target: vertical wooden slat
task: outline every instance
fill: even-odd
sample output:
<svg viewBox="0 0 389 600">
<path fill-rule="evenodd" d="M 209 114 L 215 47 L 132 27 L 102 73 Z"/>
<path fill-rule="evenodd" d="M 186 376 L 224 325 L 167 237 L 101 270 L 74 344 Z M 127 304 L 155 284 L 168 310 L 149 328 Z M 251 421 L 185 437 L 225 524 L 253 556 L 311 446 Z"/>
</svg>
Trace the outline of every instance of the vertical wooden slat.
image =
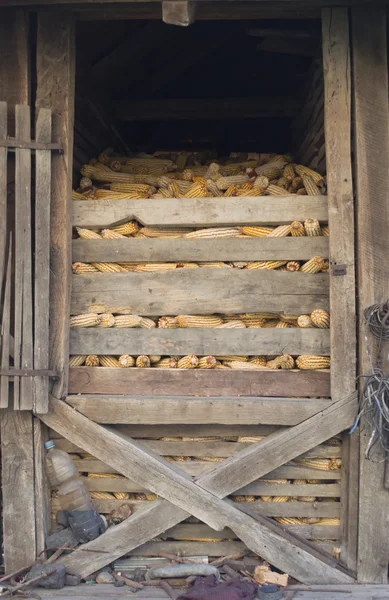
<svg viewBox="0 0 389 600">
<path fill-rule="evenodd" d="M 31 255 L 32 251 L 31 224 L 31 149 L 16 149 L 15 198 L 15 334 L 15 366 L 28 369 L 33 369 L 33 345 L 32 330 L 33 326 L 32 303 L 32 290 Z M 15 108 L 15 123 L 16 139 L 23 141 L 30 141 L 31 122 L 30 117 L 30 106 L 18 105 Z M 22 377 L 18 387 L 18 378 L 14 379 L 15 399 L 15 408 L 26 409 L 32 409 L 32 377 Z"/>
<path fill-rule="evenodd" d="M 10 235 L 10 240 L 8 252 L 8 258 L 5 279 L 5 285 L 2 309 L 1 328 L 1 369 L 6 371 L 9 367 L 10 345 L 11 305 L 11 295 L 12 245 L 12 239 Z M 9 403 L 9 376 L 0 376 L 0 408 L 7 408 Z"/>
<path fill-rule="evenodd" d="M 59 373 L 59 378 L 53 385 L 52 393 L 59 398 L 66 394 L 68 374 L 70 297 L 71 293 L 71 214 L 72 164 L 74 112 L 75 61 L 75 44 L 73 15 L 66 13 L 43 13 L 38 14 L 37 60 L 37 85 L 36 108 L 52 108 L 53 128 L 53 139 L 63 144 L 64 154 L 52 156 L 51 230 L 50 293 L 50 367 Z"/>
<path fill-rule="evenodd" d="M 366 350 L 363 312 L 368 306 L 389 299 L 389 270 L 388 266 L 389 246 L 389 179 L 388 175 L 389 153 L 389 128 L 387 39 L 385 7 L 367 6 L 352 8 L 352 31 L 353 49 L 355 154 L 357 203 L 357 238 L 359 317 L 359 361 L 360 375 L 369 374 L 371 370 Z M 359 522 L 358 565 L 358 580 L 364 583 L 387 583 L 389 554 L 389 491 L 383 487 L 384 463 L 376 464 L 367 460 L 364 455 L 371 432 L 367 425 L 361 432 Z M 372 361 L 388 373 L 389 343 L 382 344 L 382 355 L 378 357 L 375 349 L 376 343 L 372 342 Z"/>
<path fill-rule="evenodd" d="M 7 149 L 0 147 L 0 304 L 1 304 L 3 289 L 2 289 L 5 270 L 6 254 L 7 224 Z M 0 102 L 0 140 L 5 140 L 7 137 L 7 102 Z"/>
<path fill-rule="evenodd" d="M 337 401 L 354 391 L 356 386 L 355 268 L 354 259 L 354 211 L 351 160 L 351 87 L 349 35 L 349 17 L 347 8 L 335 8 L 322 10 L 322 28 L 325 105 L 325 138 L 327 169 L 330 239 L 330 295 L 331 317 L 331 394 L 333 401 Z M 357 477 L 358 461 L 358 449 L 354 440 L 346 437 L 344 441 L 342 492 L 342 560 L 351 568 L 356 569 L 357 528 L 356 523 L 358 511 L 357 499 L 358 495 Z M 334 275 L 334 269 L 339 265 L 344 265 L 345 275 Z"/>
<path fill-rule="evenodd" d="M 49 439 L 47 426 L 42 423 L 38 418 L 33 418 L 34 457 L 35 500 L 36 547 L 36 555 L 39 557 L 46 547 L 45 541 L 50 527 L 50 522 L 51 516 L 50 511 L 51 491 L 45 468 L 45 454 L 44 443 Z"/>
<path fill-rule="evenodd" d="M 39 150 L 36 153 L 35 202 L 35 286 L 34 309 L 34 368 L 39 369 L 47 369 L 49 362 L 49 292 L 50 270 L 50 210 L 51 188 L 51 152 Z M 47 377 L 34 377 L 34 412 L 38 414 L 48 412 L 48 396 L 49 386 Z M 52 121 L 50 109 L 40 109 L 36 120 L 36 142 L 49 143 L 51 139 L 51 129 Z"/>
</svg>

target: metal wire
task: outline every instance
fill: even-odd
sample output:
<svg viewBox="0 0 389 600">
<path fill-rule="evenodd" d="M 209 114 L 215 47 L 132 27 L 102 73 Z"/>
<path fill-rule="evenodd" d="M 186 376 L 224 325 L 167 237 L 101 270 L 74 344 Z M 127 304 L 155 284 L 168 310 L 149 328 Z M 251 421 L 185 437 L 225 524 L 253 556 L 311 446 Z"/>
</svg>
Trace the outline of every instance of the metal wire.
<svg viewBox="0 0 389 600">
<path fill-rule="evenodd" d="M 363 376 L 364 383 L 360 398 L 360 411 L 356 421 L 350 433 L 354 432 L 359 423 L 369 427 L 370 435 L 365 453 L 366 458 L 375 463 L 385 462 L 389 457 L 389 377 L 373 360 L 371 347 L 369 343 L 369 332 L 377 341 L 377 356 L 380 355 L 383 341 L 389 340 L 389 301 L 368 307 L 364 312 L 366 324 L 365 333 L 365 344 L 370 366 L 370 374 Z"/>
</svg>

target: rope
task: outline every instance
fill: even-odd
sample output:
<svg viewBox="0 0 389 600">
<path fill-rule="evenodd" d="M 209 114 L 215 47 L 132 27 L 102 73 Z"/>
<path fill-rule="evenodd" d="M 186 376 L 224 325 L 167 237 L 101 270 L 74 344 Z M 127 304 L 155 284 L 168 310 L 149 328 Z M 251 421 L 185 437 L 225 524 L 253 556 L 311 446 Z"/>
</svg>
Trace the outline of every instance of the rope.
<svg viewBox="0 0 389 600">
<path fill-rule="evenodd" d="M 361 421 L 368 425 L 371 432 L 365 453 L 366 458 L 372 462 L 377 463 L 386 461 L 389 457 L 389 377 L 378 365 L 373 362 L 371 347 L 369 341 L 369 332 L 377 342 L 377 356 L 380 355 L 383 341 L 389 340 L 389 301 L 368 307 L 364 312 L 366 324 L 364 340 L 370 365 L 370 374 L 361 376 L 365 380 L 360 397 L 360 410 L 355 423 L 350 433 L 354 432 Z"/>
</svg>

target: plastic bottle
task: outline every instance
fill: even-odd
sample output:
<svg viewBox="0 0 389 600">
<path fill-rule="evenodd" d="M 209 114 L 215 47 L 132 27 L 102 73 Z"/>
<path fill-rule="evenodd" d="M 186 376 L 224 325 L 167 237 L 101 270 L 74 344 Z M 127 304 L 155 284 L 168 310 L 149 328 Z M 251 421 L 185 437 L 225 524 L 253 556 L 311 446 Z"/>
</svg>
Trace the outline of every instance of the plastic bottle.
<svg viewBox="0 0 389 600">
<path fill-rule="evenodd" d="M 58 495 L 61 507 L 68 519 L 68 523 L 77 539 L 80 543 L 85 543 L 96 538 L 105 530 L 104 521 L 98 513 L 91 498 L 87 488 L 78 476 L 78 472 L 70 456 L 65 452 L 56 448 L 54 441 L 49 441 L 45 443 L 45 447 L 48 451 L 46 457 L 46 470 L 51 486 L 58 488 Z"/>
</svg>

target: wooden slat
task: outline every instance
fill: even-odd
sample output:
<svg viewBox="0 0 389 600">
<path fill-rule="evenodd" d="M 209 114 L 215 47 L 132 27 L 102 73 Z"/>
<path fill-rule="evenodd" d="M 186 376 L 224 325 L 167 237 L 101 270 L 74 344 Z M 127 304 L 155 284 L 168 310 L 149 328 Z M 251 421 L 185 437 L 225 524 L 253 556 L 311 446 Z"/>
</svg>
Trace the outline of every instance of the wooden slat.
<svg viewBox="0 0 389 600">
<path fill-rule="evenodd" d="M 347 8 L 323 9 L 322 21 L 323 27 L 323 48 L 325 99 L 325 136 L 328 179 L 329 226 L 331 231 L 330 250 L 330 265 L 345 265 L 346 273 L 342 276 L 330 276 L 331 334 L 331 396 L 335 402 L 356 389 L 356 346 L 354 236 L 354 208 L 351 163 L 351 83 L 349 37 L 349 21 Z M 358 445 L 354 439 L 345 441 L 343 490 L 342 499 L 343 515 L 343 529 L 341 558 L 343 563 L 355 570 L 357 565 L 358 471 Z"/>
<path fill-rule="evenodd" d="M 50 213 L 51 191 L 51 151 L 36 150 L 35 201 L 35 266 L 34 329 L 34 368 L 39 369 L 49 369 L 49 292 L 50 270 Z M 47 412 L 48 404 L 49 381 L 47 377 L 34 377 L 34 409 L 37 414 Z M 50 109 L 39 109 L 36 125 L 36 142 L 51 143 L 51 129 L 52 121 Z"/>
<path fill-rule="evenodd" d="M 7 148 L 0 147 L 0 302 L 2 302 L 4 291 L 4 287 L 6 263 L 7 219 Z M 7 136 L 7 102 L 0 102 L 0 140 L 6 140 Z"/>
<path fill-rule="evenodd" d="M 294 425 L 324 409 L 330 405 L 330 400 L 321 399 L 248 397 L 230 397 L 223 394 L 223 377 L 218 377 L 219 372 L 215 372 L 216 378 L 212 377 L 215 388 L 220 381 L 219 397 L 163 397 L 153 396 L 127 397 L 75 395 L 66 397 L 69 403 L 95 422 L 109 424 L 146 423 L 150 424 L 161 423 L 219 423 L 229 424 L 238 423 L 242 424 L 255 422 L 265 424 Z M 245 381 L 247 386 L 258 387 L 271 393 L 271 386 L 266 386 L 266 379 L 260 376 L 271 374 L 259 372 L 255 373 L 253 378 L 247 371 L 241 372 L 231 371 L 229 379 L 235 380 L 238 387 Z M 299 380 L 300 373 L 298 371 L 295 378 L 282 378 L 289 389 L 295 386 L 301 391 Z M 179 377 L 181 391 L 189 388 L 189 383 L 183 378 Z M 203 386 L 211 387 L 205 381 L 201 376 Z M 200 393 L 201 387 L 200 379 L 196 395 Z M 133 387 L 133 383 L 128 379 L 128 387 Z M 158 388 L 158 381 L 154 379 L 154 385 Z"/>
<path fill-rule="evenodd" d="M 197 227 L 220 226 L 263 223 L 270 225 L 277 225 L 295 220 L 303 221 L 308 218 L 315 218 L 326 223 L 328 219 L 328 205 L 326 196 L 288 196 L 284 197 L 273 197 L 270 203 L 267 198 L 254 198 L 250 197 L 228 198 L 146 200 L 109 200 L 87 201 L 73 201 L 73 226 L 105 227 L 131 219 L 136 219 L 145 225 L 163 225 Z"/>
<path fill-rule="evenodd" d="M 176 526 L 168 530 L 160 537 L 164 539 L 167 538 L 178 540 L 182 539 L 187 540 L 195 538 L 228 539 L 232 539 L 236 536 L 231 530 L 226 529 L 221 532 L 217 532 L 203 524 L 195 524 L 185 523 Z M 337 539 L 339 535 L 339 527 L 335 526 L 317 525 L 285 525 L 285 529 L 307 539 L 313 538 L 322 539 Z"/>
<path fill-rule="evenodd" d="M 389 252 L 389 238 L 388 234 L 389 220 L 389 179 L 386 171 L 389 160 L 387 33 L 385 7 L 365 7 L 352 8 L 353 63 L 354 85 L 354 129 L 356 172 L 358 285 L 359 303 L 359 376 L 371 374 L 370 360 L 366 352 L 364 311 L 367 307 L 387 300 L 389 296 L 388 264 L 386 258 Z M 370 426 L 365 426 L 361 433 L 360 485 L 359 511 L 358 562 L 358 580 L 363 583 L 386 583 L 389 552 L 387 540 L 389 535 L 388 492 L 383 486 L 385 463 L 375 464 L 367 460 L 364 455 L 371 433 Z M 372 361 L 387 372 L 388 343 L 381 344 L 381 356 L 376 356 L 376 342 L 371 339 Z"/>
<path fill-rule="evenodd" d="M 190 422 L 188 413 L 178 415 L 171 412 L 170 404 L 166 405 L 166 416 L 159 414 L 158 419 L 153 414 L 147 401 L 148 396 L 181 396 L 184 389 L 187 396 L 199 396 L 205 391 L 211 396 L 225 397 L 234 396 L 255 396 L 267 400 L 262 396 L 279 397 L 288 394 L 287 396 L 330 397 L 330 371 L 284 371 L 280 372 L 224 370 L 129 369 L 97 368 L 82 367 L 70 369 L 69 376 L 69 394 L 96 394 L 109 395 L 102 399 L 100 417 L 105 419 L 104 414 L 114 417 L 112 399 L 115 394 L 124 394 L 129 390 L 135 395 L 145 396 L 146 400 L 143 411 L 141 399 L 138 398 L 140 412 L 143 423 L 156 424 L 163 418 L 166 423 Z M 233 417 L 224 417 L 222 405 L 220 405 L 220 415 L 221 423 L 242 424 L 240 412 Z M 192 418 L 194 424 L 210 422 L 213 418 L 202 412 L 196 411 Z M 99 397 L 83 397 L 82 403 L 90 409 L 97 410 Z M 274 418 L 281 424 L 290 424 L 287 417 L 273 414 L 268 424 L 274 424 Z M 131 404 L 131 398 L 118 399 L 116 406 Z M 132 423 L 136 417 L 132 411 L 125 417 Z M 248 414 L 248 421 L 243 423 L 249 424 L 253 422 Z M 265 422 L 258 414 L 258 422 Z M 119 422 L 125 424 L 118 413 Z M 72 401 L 77 402 L 77 397 L 73 396 Z M 180 404 L 175 400 L 177 410 Z M 210 409 L 208 402 L 205 408 Z M 164 408 L 161 402 L 161 410 Z"/>
<path fill-rule="evenodd" d="M 167 239 L 161 238 L 151 239 L 97 240 L 91 240 L 79 239 L 73 240 L 73 261 L 90 262 L 162 261 L 181 262 L 238 261 L 279 260 L 308 260 L 314 256 L 328 256 L 328 237 L 254 238 L 247 237 L 247 239 L 240 238 L 208 239 Z"/>
<path fill-rule="evenodd" d="M 34 463 L 35 502 L 36 543 L 36 553 L 38 557 L 46 548 L 46 539 L 50 529 L 51 505 L 50 486 L 45 467 L 46 451 L 44 447 L 44 443 L 49 440 L 47 427 L 38 419 L 34 417 L 33 422 Z"/>
<path fill-rule="evenodd" d="M 15 306 L 14 323 L 15 353 L 14 364 L 15 368 L 33 369 L 33 340 L 32 289 L 31 256 L 32 249 L 31 226 L 31 151 L 27 149 L 16 149 L 15 198 Z M 14 407 L 22 409 L 32 409 L 33 403 L 33 389 L 31 377 L 14 377 Z M 30 138 L 30 107 L 25 105 L 16 105 L 15 110 L 15 134 L 17 139 L 28 142 Z"/>
<path fill-rule="evenodd" d="M 1 354 L 1 370 L 7 370 L 10 365 L 10 349 L 11 305 L 11 286 L 12 258 L 12 237 L 10 234 L 10 239 L 8 253 L 8 257 L 5 281 L 5 285 L 2 310 L 1 319 L 1 334 L 0 338 L 1 342 L 0 346 Z M 9 404 L 9 384 L 10 378 L 7 376 L 0 376 L 0 408 L 7 408 Z"/>
<path fill-rule="evenodd" d="M 288 329 L 277 328 L 242 329 L 162 329 L 110 328 L 106 329 L 98 328 L 72 328 L 70 334 L 70 353 L 74 355 L 86 355 L 90 354 L 107 355 L 119 355 L 123 354 L 138 355 L 180 355 L 193 354 L 201 356 L 206 355 L 277 355 L 286 352 L 291 355 L 309 354 L 318 355 L 328 355 L 330 351 L 330 331 L 315 328 L 299 329 L 292 328 Z"/>
<path fill-rule="evenodd" d="M 53 120 L 53 140 L 61 142 L 65 153 L 52 156 L 51 230 L 50 285 L 50 344 L 49 348 L 50 368 L 58 372 L 58 379 L 53 383 L 52 393 L 59 397 L 66 395 L 68 368 L 68 346 L 71 281 L 70 267 L 71 259 L 72 162 L 73 142 L 75 70 L 75 36 L 73 15 L 69 13 L 47 13 L 43 12 L 38 14 L 37 55 L 37 76 L 36 109 L 47 108 L 52 110 Z"/>
<path fill-rule="evenodd" d="M 231 273 L 229 269 L 211 269 L 206 273 L 200 269 L 180 269 L 173 271 L 145 273 L 126 273 L 73 275 L 73 286 L 71 312 L 77 314 L 84 312 L 116 312 L 119 307 L 140 315 L 208 314 L 216 312 L 224 313 L 261 312 L 284 312 L 288 314 L 302 314 L 309 313 L 316 308 L 328 308 L 328 291 L 329 279 L 327 273 L 314 274 L 282 272 L 267 270 L 244 270 L 236 269 Z"/>
</svg>

